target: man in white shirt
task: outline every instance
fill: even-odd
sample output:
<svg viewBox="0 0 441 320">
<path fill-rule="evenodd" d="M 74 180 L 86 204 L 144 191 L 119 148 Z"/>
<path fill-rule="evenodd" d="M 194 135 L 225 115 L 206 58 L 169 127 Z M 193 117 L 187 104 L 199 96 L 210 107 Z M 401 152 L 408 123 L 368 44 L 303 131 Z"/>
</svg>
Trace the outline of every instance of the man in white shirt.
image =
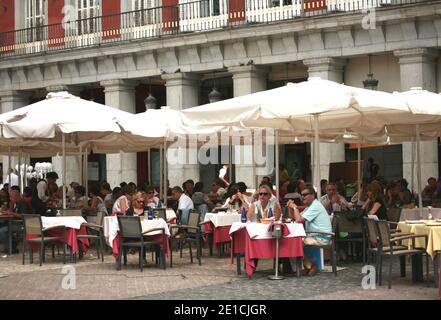
<svg viewBox="0 0 441 320">
<path fill-rule="evenodd" d="M 46 174 L 46 180 L 41 180 L 37 185 L 38 198 L 44 203 L 49 199 L 47 192 L 48 186 L 51 183 L 56 183 L 56 180 L 59 178 L 57 173 L 55 172 L 50 172 Z"/>
<path fill-rule="evenodd" d="M 182 189 L 178 186 L 177 186 L 172 189 L 172 198 L 173 200 L 178 201 L 178 210 L 192 210 L 194 209 L 194 205 L 192 199 L 185 194 L 184 193 Z"/>
<path fill-rule="evenodd" d="M 5 178 L 4 184 L 9 184 L 9 187 L 16 186 L 20 185 L 19 184 L 19 179 L 17 173 L 16 175 L 14 171 L 12 168 L 8 168 L 7 173 L 6 180 Z"/>
<path fill-rule="evenodd" d="M 336 211 L 340 211 L 350 209 L 352 208 L 353 204 L 347 201 L 346 200 L 343 196 L 339 195 L 337 191 L 337 187 L 335 183 L 329 183 L 326 187 L 326 194 L 320 198 L 320 200 L 322 204 L 325 208 L 327 210 L 328 214 L 331 214 Z"/>
</svg>

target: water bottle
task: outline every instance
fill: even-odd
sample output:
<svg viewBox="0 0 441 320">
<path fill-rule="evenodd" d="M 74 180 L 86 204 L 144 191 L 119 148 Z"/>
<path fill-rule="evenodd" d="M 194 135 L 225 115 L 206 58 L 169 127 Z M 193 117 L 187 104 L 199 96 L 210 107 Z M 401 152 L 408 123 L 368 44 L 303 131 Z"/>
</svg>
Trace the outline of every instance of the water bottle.
<svg viewBox="0 0 441 320">
<path fill-rule="evenodd" d="M 162 208 L 162 203 L 159 199 L 158 203 L 157 208 Z"/>
<path fill-rule="evenodd" d="M 151 207 L 148 207 L 148 220 L 153 220 L 153 211 Z"/>
<path fill-rule="evenodd" d="M 272 208 L 269 208 L 268 216 L 269 220 L 271 217 L 272 219 L 274 215 L 273 214 Z"/>
<path fill-rule="evenodd" d="M 147 207 L 149 206 L 145 207 L 144 212 L 144 217 L 147 218 L 148 218 L 149 214 L 149 207 Z"/>
<path fill-rule="evenodd" d="M 246 223 L 247 221 L 247 213 L 245 208 L 242 209 L 241 221 L 242 223 Z"/>
</svg>

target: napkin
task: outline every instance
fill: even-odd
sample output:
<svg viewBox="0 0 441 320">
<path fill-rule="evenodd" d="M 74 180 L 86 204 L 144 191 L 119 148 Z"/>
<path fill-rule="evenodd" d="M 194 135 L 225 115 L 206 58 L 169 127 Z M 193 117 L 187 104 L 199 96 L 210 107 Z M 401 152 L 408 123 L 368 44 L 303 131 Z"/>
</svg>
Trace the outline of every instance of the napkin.
<svg viewBox="0 0 441 320">
<path fill-rule="evenodd" d="M 281 225 L 282 233 L 284 237 L 290 235 L 290 231 L 288 227 L 284 224 L 276 223 L 272 223 L 268 228 L 268 232 L 273 232 L 275 225 Z"/>
</svg>

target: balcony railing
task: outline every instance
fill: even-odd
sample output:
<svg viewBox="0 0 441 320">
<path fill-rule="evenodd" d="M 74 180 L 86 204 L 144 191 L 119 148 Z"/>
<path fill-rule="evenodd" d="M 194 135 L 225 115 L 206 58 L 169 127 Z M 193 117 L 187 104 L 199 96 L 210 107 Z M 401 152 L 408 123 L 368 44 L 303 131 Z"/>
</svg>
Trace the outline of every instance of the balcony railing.
<svg viewBox="0 0 441 320">
<path fill-rule="evenodd" d="M 133 41 L 194 32 L 201 32 L 250 24 L 268 23 L 299 18 L 332 14 L 342 12 L 356 12 L 365 9 L 416 3 L 425 0 L 242 0 L 226 0 L 212 1 L 208 0 L 192 1 L 181 0 L 179 5 L 173 6 L 165 6 L 107 16 L 103 16 L 13 31 L 0 34 L 0 57 L 23 55 L 69 49 L 98 46 L 104 44 Z"/>
</svg>

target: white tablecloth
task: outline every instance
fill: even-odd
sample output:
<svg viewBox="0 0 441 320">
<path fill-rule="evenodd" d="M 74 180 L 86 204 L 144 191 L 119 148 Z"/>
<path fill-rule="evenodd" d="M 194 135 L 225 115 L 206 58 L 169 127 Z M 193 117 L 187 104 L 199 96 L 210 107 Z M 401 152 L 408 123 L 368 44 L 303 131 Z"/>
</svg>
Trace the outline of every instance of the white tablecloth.
<svg viewBox="0 0 441 320">
<path fill-rule="evenodd" d="M 229 226 L 233 225 L 233 223 L 237 222 L 241 222 L 241 215 L 236 213 L 206 213 L 204 221 L 205 222 L 211 221 L 215 227 Z"/>
<path fill-rule="evenodd" d="M 109 245 L 113 248 L 113 241 L 117 235 L 119 231 L 119 226 L 118 221 L 116 215 L 111 217 L 104 217 L 104 235 L 107 240 Z M 141 221 L 142 231 L 145 232 L 150 229 L 161 228 L 165 229 L 165 234 L 170 237 L 170 232 L 167 224 L 164 220 L 160 218 L 161 219 L 145 220 Z M 161 231 L 155 231 L 148 234 L 149 235 L 154 235 L 161 234 Z"/>
<path fill-rule="evenodd" d="M 173 219 L 177 218 L 175 211 L 172 209 L 167 209 L 166 212 L 166 217 L 168 221 Z"/>
<path fill-rule="evenodd" d="M 235 222 L 232 226 L 229 233 L 231 234 L 245 227 L 251 239 L 272 239 L 273 237 L 271 233 L 272 232 L 268 232 L 269 224 L 255 223 L 239 223 Z M 306 237 L 306 235 L 303 224 L 293 223 L 287 223 L 290 233 L 286 238 L 293 237 Z"/>
<path fill-rule="evenodd" d="M 44 217 L 43 215 L 42 220 L 43 228 L 47 228 L 64 226 L 68 228 L 77 229 L 79 230 L 81 227 L 81 225 L 87 223 L 87 222 L 84 218 L 79 216 L 65 217 Z"/>
</svg>

